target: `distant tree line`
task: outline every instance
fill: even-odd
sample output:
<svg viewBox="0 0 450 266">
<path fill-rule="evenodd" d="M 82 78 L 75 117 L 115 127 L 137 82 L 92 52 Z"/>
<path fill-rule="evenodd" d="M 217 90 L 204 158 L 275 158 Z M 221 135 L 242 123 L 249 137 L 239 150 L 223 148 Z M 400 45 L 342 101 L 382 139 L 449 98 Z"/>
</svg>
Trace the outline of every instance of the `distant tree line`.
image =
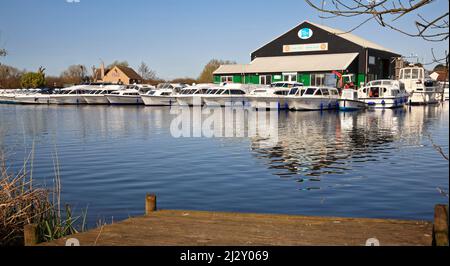
<svg viewBox="0 0 450 266">
<path fill-rule="evenodd" d="M 0 88 L 7 89 L 48 87 L 49 88 L 59 88 L 75 84 L 79 84 L 87 82 L 94 82 L 98 76 L 98 69 L 94 66 L 90 69 L 83 65 L 71 65 L 58 76 L 49 76 L 45 74 L 45 68 L 41 67 L 35 72 L 31 71 L 21 70 L 12 66 L 4 65 L 0 64 Z M 220 65 L 227 64 L 235 64 L 235 62 L 224 60 L 213 59 L 207 63 L 198 78 L 186 77 L 181 77 L 170 80 L 166 80 L 158 77 L 155 71 L 153 70 L 143 61 L 139 66 L 137 71 L 143 79 L 144 83 L 154 85 L 165 82 L 193 84 L 194 83 L 213 83 L 213 72 L 218 69 Z M 128 61 L 119 61 L 117 60 L 106 66 L 106 69 L 110 69 L 116 66 L 122 66 L 129 67 Z M 7 52 L 3 48 L 0 52 L 1 57 L 7 56 Z"/>
</svg>

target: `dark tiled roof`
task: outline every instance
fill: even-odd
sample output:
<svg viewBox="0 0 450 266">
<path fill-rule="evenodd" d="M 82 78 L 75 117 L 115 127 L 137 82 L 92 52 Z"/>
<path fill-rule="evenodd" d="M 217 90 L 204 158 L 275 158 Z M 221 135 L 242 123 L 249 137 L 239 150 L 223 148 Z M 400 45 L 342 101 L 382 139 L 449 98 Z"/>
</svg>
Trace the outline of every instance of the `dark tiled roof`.
<svg viewBox="0 0 450 266">
<path fill-rule="evenodd" d="M 138 80 L 142 80 L 142 77 L 135 71 L 132 68 L 123 66 L 115 66 L 118 68 L 130 79 Z"/>
</svg>

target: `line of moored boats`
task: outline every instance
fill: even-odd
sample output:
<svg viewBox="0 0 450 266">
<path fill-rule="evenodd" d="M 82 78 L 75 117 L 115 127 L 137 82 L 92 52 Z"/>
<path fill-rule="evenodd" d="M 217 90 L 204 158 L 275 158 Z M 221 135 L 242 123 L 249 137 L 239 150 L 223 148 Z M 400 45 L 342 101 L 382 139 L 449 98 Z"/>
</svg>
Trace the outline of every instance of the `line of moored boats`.
<svg viewBox="0 0 450 266">
<path fill-rule="evenodd" d="M 228 84 L 196 84 L 192 85 L 164 83 L 157 86 L 141 85 L 87 84 L 60 89 L 0 90 L 0 103 L 73 105 L 84 104 L 138 105 L 155 106 L 171 106 L 175 105 L 188 106 L 250 106 L 257 109 L 321 110 L 335 109 L 348 110 L 358 110 L 368 108 L 398 108 L 410 104 L 432 104 L 448 99 L 448 82 L 443 87 L 435 81 L 426 78 L 424 69 L 419 67 L 409 67 L 401 70 L 399 80 L 375 80 L 358 89 L 349 87 L 340 91 L 336 88 L 321 86 L 308 86 L 295 82 L 276 82 L 270 85 Z"/>
</svg>

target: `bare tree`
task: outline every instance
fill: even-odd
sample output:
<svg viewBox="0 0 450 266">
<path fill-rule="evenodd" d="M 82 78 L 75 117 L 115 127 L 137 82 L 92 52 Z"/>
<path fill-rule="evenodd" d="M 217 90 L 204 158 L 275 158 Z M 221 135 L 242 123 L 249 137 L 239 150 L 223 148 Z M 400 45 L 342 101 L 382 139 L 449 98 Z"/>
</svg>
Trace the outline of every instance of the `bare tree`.
<svg viewBox="0 0 450 266">
<path fill-rule="evenodd" d="M 72 83 L 81 83 L 84 79 L 86 75 L 86 67 L 82 65 L 72 65 L 68 67 L 68 69 L 61 73 L 61 78 L 65 81 L 63 82 Z"/>
<path fill-rule="evenodd" d="M 144 80 L 153 80 L 157 79 L 156 72 L 150 69 L 148 65 L 144 62 L 142 62 L 138 69 L 138 71 L 141 76 Z"/>
<path fill-rule="evenodd" d="M 449 14 L 448 7 L 444 8 L 436 4 L 440 1 L 430 0 L 336 0 L 331 0 L 327 6 L 324 0 L 305 0 L 309 5 L 317 10 L 326 14 L 319 16 L 325 19 L 339 17 L 358 17 L 356 16 L 366 17 L 356 26 L 347 32 L 351 32 L 359 28 L 370 21 L 375 21 L 383 27 L 389 28 L 408 36 L 421 38 L 427 41 L 434 42 L 441 42 L 449 39 Z M 414 30 L 407 30 L 400 27 L 397 22 L 402 18 L 413 16 Z M 432 17 L 427 17 L 420 13 L 426 7 L 433 8 L 442 10 L 439 15 Z M 433 50 L 433 63 L 445 62 L 448 58 L 448 54 L 439 58 L 435 56 Z"/>
</svg>

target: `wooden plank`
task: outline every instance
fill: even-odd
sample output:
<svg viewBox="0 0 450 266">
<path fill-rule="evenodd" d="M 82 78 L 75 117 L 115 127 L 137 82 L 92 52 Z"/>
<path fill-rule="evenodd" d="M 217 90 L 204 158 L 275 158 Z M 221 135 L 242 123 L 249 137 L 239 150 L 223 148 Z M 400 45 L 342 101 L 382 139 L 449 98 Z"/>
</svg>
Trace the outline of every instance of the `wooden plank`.
<svg viewBox="0 0 450 266">
<path fill-rule="evenodd" d="M 38 226 L 34 224 L 24 225 L 24 245 L 27 246 L 32 246 L 37 244 L 38 242 L 38 236 L 37 232 Z"/>
<path fill-rule="evenodd" d="M 448 205 L 436 205 L 435 210 L 434 220 L 433 235 L 433 244 L 437 246 L 447 246 L 449 245 L 448 238 L 448 225 L 449 227 L 448 221 L 449 217 L 448 216 Z"/>
<path fill-rule="evenodd" d="M 277 215 L 207 212 L 193 211 L 180 211 L 166 210 L 154 212 L 149 216 L 134 218 L 113 225 L 109 225 L 84 233 L 72 236 L 46 244 L 50 246 L 64 246 L 66 239 L 73 237 L 79 239 L 81 245 L 94 246 L 187 246 L 220 246 L 224 245 L 245 246 L 259 245 L 264 246 L 302 246 L 306 245 L 319 246 L 364 246 L 368 238 L 375 238 L 379 240 L 382 246 L 397 246 L 401 245 L 412 246 L 430 246 L 432 242 L 432 234 L 433 226 L 430 222 L 371 219 L 331 218 Z"/>
</svg>

